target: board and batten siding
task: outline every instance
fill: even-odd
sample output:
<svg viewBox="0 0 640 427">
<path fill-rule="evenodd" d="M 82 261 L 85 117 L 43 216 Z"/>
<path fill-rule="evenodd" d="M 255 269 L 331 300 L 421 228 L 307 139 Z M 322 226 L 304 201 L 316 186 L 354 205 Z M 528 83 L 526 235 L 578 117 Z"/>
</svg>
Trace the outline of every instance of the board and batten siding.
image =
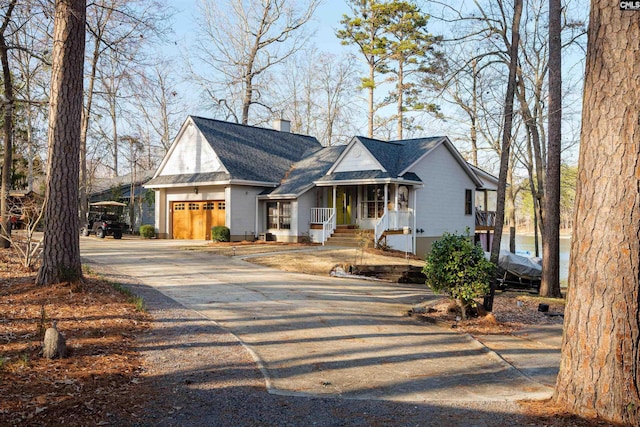
<svg viewBox="0 0 640 427">
<path fill-rule="evenodd" d="M 204 173 L 225 171 L 225 170 L 214 150 L 209 144 L 201 133 L 193 125 L 189 125 L 180 136 L 172 151 L 170 156 L 160 172 L 161 176 L 184 174 Z"/>
<path fill-rule="evenodd" d="M 425 233 L 418 234 L 418 238 L 434 238 L 441 237 L 444 232 L 455 232 L 464 233 L 468 226 L 473 235 L 475 228 L 475 215 L 465 215 L 465 190 L 472 190 L 472 201 L 475 190 L 475 184 L 462 167 L 448 151 L 447 147 L 443 144 L 436 148 L 411 169 L 424 181 L 424 187 L 417 190 L 417 213 L 416 228 L 425 230 Z"/>
</svg>

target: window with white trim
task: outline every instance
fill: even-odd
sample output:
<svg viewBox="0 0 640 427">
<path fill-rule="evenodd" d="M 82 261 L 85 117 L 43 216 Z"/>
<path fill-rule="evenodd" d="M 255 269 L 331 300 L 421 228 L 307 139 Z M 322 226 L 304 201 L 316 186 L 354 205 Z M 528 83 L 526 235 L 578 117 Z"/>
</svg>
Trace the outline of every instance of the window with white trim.
<svg viewBox="0 0 640 427">
<path fill-rule="evenodd" d="M 363 218 L 374 219 L 380 218 L 384 213 L 384 186 L 380 185 L 367 185 L 364 190 L 363 199 L 361 206 Z"/>
<path fill-rule="evenodd" d="M 291 202 L 267 202 L 267 229 L 284 229 L 288 230 L 291 229 Z"/>
</svg>

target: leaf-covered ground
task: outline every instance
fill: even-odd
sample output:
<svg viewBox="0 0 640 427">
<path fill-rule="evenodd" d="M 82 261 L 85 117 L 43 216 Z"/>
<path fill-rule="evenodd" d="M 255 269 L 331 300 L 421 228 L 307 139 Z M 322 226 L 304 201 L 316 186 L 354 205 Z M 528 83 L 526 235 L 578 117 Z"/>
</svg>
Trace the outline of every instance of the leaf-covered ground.
<svg viewBox="0 0 640 427">
<path fill-rule="evenodd" d="M 62 283 L 43 287 L 34 286 L 35 273 L 22 270 L 11 251 L 6 250 L 1 253 L 0 273 L 0 392 L 3 397 L 0 401 L 0 425 L 91 425 L 110 424 L 115 420 L 122 422 L 135 416 L 141 405 L 131 398 L 131 392 L 138 382 L 141 365 L 140 356 L 135 348 L 135 338 L 149 327 L 149 319 L 143 312 L 137 311 L 130 298 L 114 289 L 107 281 L 87 273 L 83 284 Z M 53 320 L 57 321 L 57 328 L 66 338 L 71 355 L 64 359 L 49 360 L 41 357 L 41 345 L 45 329 L 51 326 Z"/>
</svg>

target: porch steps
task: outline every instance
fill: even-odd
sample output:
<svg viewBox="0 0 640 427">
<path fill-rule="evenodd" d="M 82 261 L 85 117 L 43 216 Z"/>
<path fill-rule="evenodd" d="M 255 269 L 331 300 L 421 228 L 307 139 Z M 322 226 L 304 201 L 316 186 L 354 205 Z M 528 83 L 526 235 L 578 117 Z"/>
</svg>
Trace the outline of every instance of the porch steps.
<svg viewBox="0 0 640 427">
<path fill-rule="evenodd" d="M 325 245 L 331 246 L 352 247 L 361 247 L 361 236 L 366 235 L 368 240 L 367 244 L 370 248 L 373 244 L 373 230 L 361 230 L 351 226 L 337 226 L 337 227 L 333 234 L 329 237 L 325 243 Z"/>
</svg>

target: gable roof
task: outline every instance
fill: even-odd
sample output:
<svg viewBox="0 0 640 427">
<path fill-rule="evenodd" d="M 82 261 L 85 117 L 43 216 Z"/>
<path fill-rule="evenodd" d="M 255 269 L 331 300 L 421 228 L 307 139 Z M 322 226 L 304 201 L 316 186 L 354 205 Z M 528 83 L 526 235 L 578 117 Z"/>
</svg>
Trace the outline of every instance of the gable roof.
<svg viewBox="0 0 640 427">
<path fill-rule="evenodd" d="M 293 164 L 309 154 L 322 148 L 321 144 L 313 137 L 250 126 L 194 116 L 189 116 L 154 177 L 146 186 L 161 185 L 198 184 L 204 179 L 210 182 L 214 178 L 219 179 L 271 183 L 277 184 Z M 191 123 L 215 152 L 227 173 L 212 173 L 175 175 L 163 175 L 162 171 L 184 131 Z"/>
<path fill-rule="evenodd" d="M 297 196 L 312 187 L 314 182 L 325 175 L 345 149 L 346 145 L 334 146 L 326 147 L 313 153 L 302 160 L 294 164 L 283 179 L 280 185 L 272 191 L 269 195 L 271 197 Z"/>
</svg>

